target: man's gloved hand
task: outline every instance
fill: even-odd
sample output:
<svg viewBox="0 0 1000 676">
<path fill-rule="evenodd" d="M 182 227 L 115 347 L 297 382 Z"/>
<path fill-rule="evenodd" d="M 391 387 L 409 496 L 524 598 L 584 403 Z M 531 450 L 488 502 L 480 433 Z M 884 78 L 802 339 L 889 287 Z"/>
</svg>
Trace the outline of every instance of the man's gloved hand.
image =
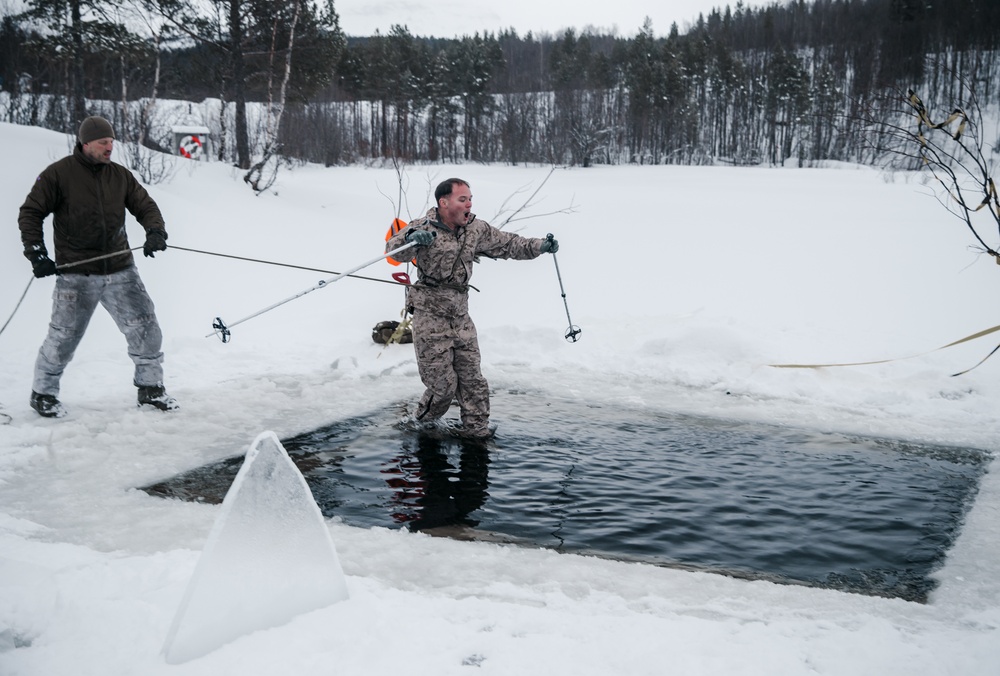
<svg viewBox="0 0 1000 676">
<path fill-rule="evenodd" d="M 41 278 L 53 275 L 58 275 L 59 272 L 55 264 L 44 252 L 39 252 L 31 261 L 34 277 Z"/>
<path fill-rule="evenodd" d="M 166 243 L 167 235 L 165 231 L 157 229 L 148 232 L 143 249 L 144 256 L 149 257 L 154 257 L 154 252 L 166 250 L 167 246 Z"/>
<path fill-rule="evenodd" d="M 429 246 L 434 240 L 436 236 L 436 233 L 426 230 L 416 229 L 408 233 L 405 237 L 406 242 L 410 243 L 414 243 L 418 246 Z"/>
<path fill-rule="evenodd" d="M 541 253 L 556 253 L 559 247 L 558 242 L 550 235 L 541 243 Z"/>
</svg>

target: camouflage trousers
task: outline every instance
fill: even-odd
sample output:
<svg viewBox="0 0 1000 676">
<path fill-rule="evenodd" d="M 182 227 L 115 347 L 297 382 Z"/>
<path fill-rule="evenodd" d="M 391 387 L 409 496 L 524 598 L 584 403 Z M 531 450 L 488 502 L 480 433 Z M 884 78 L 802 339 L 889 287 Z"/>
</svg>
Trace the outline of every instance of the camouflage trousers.
<svg viewBox="0 0 1000 676">
<path fill-rule="evenodd" d="M 426 389 L 418 404 L 415 416 L 418 420 L 429 421 L 442 417 L 456 397 L 460 407 L 463 426 L 472 433 L 486 433 L 490 412 L 489 389 L 480 367 L 481 357 L 476 329 L 471 317 L 465 313 L 451 318 L 418 311 L 413 318 L 413 340 L 420 377 Z"/>
<path fill-rule="evenodd" d="M 64 274 L 57 277 L 53 294 L 52 314 L 48 332 L 36 358 L 33 387 L 34 392 L 55 396 L 59 395 L 61 375 L 73 357 L 98 304 L 103 305 L 126 338 L 129 356 L 135 364 L 134 381 L 135 386 L 163 385 L 163 371 L 162 334 L 154 312 L 154 306 L 140 278 L 136 266 L 107 275 Z"/>
</svg>

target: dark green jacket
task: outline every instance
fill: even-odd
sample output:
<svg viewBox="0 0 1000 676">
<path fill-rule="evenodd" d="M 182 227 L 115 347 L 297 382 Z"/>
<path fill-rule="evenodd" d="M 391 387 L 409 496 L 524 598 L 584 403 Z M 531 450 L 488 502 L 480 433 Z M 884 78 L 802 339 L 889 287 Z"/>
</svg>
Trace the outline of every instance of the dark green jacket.
<svg viewBox="0 0 1000 676">
<path fill-rule="evenodd" d="M 42 223 L 49 214 L 53 214 L 55 262 L 61 266 L 129 248 L 125 224 L 125 209 L 129 211 L 147 232 L 159 229 L 166 235 L 162 216 L 157 205 L 128 169 L 118 164 L 93 162 L 83 154 L 81 145 L 77 143 L 74 153 L 50 165 L 39 175 L 20 210 L 18 220 L 25 256 L 31 260 L 39 251 L 46 253 Z M 102 260 L 63 269 L 63 273 L 108 274 L 122 270 L 134 264 L 134 258 L 130 252 Z"/>
</svg>

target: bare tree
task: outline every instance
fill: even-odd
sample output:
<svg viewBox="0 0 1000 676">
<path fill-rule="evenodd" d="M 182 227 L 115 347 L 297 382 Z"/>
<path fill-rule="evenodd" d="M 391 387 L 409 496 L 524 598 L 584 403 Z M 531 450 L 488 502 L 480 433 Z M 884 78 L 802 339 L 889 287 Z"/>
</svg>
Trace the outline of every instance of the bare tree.
<svg viewBox="0 0 1000 676">
<path fill-rule="evenodd" d="M 950 106 L 950 113 L 939 116 L 932 113 L 914 90 L 895 92 L 880 121 L 874 115 L 869 117 L 869 141 L 878 152 L 886 152 L 897 160 L 901 159 L 910 168 L 927 169 L 939 187 L 938 200 L 947 211 L 964 223 L 978 244 L 975 248 L 995 258 L 1000 265 L 1000 204 L 994 178 L 994 163 L 984 152 L 983 117 L 975 89 L 968 80 L 960 79 L 961 105 Z M 903 122 L 885 121 L 902 118 Z"/>
<path fill-rule="evenodd" d="M 250 147 L 246 108 L 246 73 L 245 34 L 247 17 L 243 0 L 213 0 L 204 6 L 187 0 L 144 0 L 146 4 L 180 33 L 202 44 L 209 45 L 225 57 L 229 63 L 228 82 L 230 87 L 223 86 L 222 101 L 232 98 L 235 113 L 234 128 L 237 166 L 242 169 L 250 169 Z M 220 152 L 223 147 L 224 139 L 220 139 Z M 231 88 L 231 96 L 226 95 Z M 202 17 L 203 10 L 208 14 Z"/>
<path fill-rule="evenodd" d="M 499 222 L 497 228 L 502 229 L 513 222 L 558 214 L 572 214 L 577 210 L 572 203 L 567 207 L 544 213 L 530 213 L 537 204 L 534 200 L 552 175 L 560 167 L 552 166 L 546 176 L 519 207 L 513 208 L 509 205 L 515 196 L 527 190 L 529 186 L 524 186 L 507 197 L 501 205 L 493 220 Z"/>
<path fill-rule="evenodd" d="M 26 10 L 20 18 L 43 23 L 52 34 L 47 39 L 58 46 L 57 51 L 69 54 L 65 64 L 69 76 L 66 94 L 69 104 L 69 117 L 66 121 L 64 131 L 70 131 L 87 116 L 84 60 L 90 31 L 97 25 L 93 20 L 93 12 L 98 4 L 93 0 L 26 0 Z"/>
<path fill-rule="evenodd" d="M 167 25 L 155 21 L 149 8 L 140 0 L 132 0 L 124 5 L 105 6 L 97 11 L 108 26 L 143 26 L 150 36 L 146 39 L 130 31 L 105 31 L 108 51 L 117 52 L 120 71 L 120 88 L 121 106 L 118 118 L 119 136 L 122 142 L 127 165 L 138 174 L 145 183 L 154 184 L 169 180 L 175 173 L 177 159 L 166 154 L 152 151 L 147 145 L 147 136 L 157 102 L 161 70 L 160 66 L 161 46 L 168 29 Z M 130 100 L 129 75 L 133 67 L 132 61 L 143 62 L 152 61 L 153 67 L 149 95 L 139 102 L 138 112 L 133 114 Z"/>
<path fill-rule="evenodd" d="M 299 19 L 300 7 L 300 0 L 295 0 L 292 9 L 293 15 L 290 23 L 288 44 L 286 49 L 284 70 L 277 101 L 274 100 L 273 79 L 271 75 L 274 69 L 269 67 L 267 119 L 261 157 L 244 176 L 244 180 L 258 195 L 272 186 L 276 179 L 280 160 L 279 155 L 278 134 L 287 96 L 287 88 L 291 73 L 291 67 L 296 28 Z M 279 21 L 275 16 L 272 32 L 271 48 L 269 54 L 269 62 L 273 65 L 277 52 L 276 43 Z"/>
</svg>

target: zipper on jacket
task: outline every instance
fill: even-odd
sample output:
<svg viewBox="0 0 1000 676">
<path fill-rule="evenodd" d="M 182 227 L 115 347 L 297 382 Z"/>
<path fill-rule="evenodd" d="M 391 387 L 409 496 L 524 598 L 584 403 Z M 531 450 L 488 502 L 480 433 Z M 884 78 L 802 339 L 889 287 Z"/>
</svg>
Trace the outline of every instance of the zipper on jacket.
<svg viewBox="0 0 1000 676">
<path fill-rule="evenodd" d="M 108 237 L 104 205 L 105 205 L 103 185 L 102 184 L 102 172 L 105 167 L 101 166 L 96 166 L 94 175 L 97 183 L 98 202 L 102 236 L 101 241 L 101 247 L 102 253 L 108 253 Z M 109 264 L 110 259 L 106 259 L 101 263 L 103 270 L 103 275 L 108 276 Z"/>
</svg>

